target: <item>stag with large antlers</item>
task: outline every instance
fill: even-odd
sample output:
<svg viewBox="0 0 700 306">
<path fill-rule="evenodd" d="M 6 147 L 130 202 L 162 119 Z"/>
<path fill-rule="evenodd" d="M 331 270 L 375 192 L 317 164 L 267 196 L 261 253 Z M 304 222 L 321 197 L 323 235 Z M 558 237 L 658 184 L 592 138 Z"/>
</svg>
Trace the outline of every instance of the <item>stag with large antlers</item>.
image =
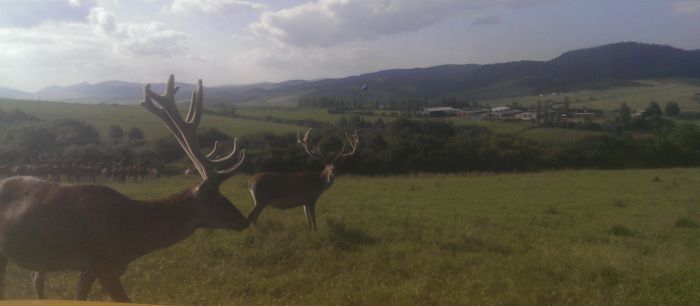
<svg viewBox="0 0 700 306">
<path fill-rule="evenodd" d="M 349 157 L 356 153 L 359 142 L 359 137 L 356 131 L 351 135 L 347 135 L 342 148 L 332 159 L 321 153 L 319 146 L 313 147 L 309 145 L 308 141 L 311 130 L 310 128 L 302 138 L 297 134 L 297 141 L 304 149 L 309 156 L 323 163 L 325 167 L 321 172 L 280 173 L 268 172 L 258 173 L 249 179 L 248 186 L 253 198 L 255 205 L 248 217 L 249 222 L 255 222 L 263 209 L 268 205 L 280 209 L 287 209 L 303 205 L 309 228 L 316 231 L 315 208 L 316 202 L 320 195 L 333 184 L 336 174 L 336 166 Z"/>
<path fill-rule="evenodd" d="M 129 298 L 119 279 L 131 261 L 152 251 L 172 245 L 186 238 L 198 228 L 211 228 L 244 230 L 249 224 L 245 216 L 225 197 L 219 193 L 219 185 L 232 175 L 245 160 L 245 153 L 241 152 L 237 161 L 235 149 L 225 158 L 213 159 L 201 151 L 195 132 L 201 120 L 203 103 L 203 87 L 200 79 L 194 92 L 189 112 L 184 120 L 179 113 L 173 98 L 178 90 L 171 74 L 163 95 L 156 94 L 146 84 L 143 106 L 161 119 L 180 144 L 202 178 L 201 182 L 167 198 L 148 201 L 133 200 L 108 187 L 97 185 L 70 185 L 50 182 L 31 177 L 13 177 L 0 181 L 0 292 L 4 291 L 3 283 L 6 263 L 11 260 L 24 268 L 35 271 L 35 284 L 38 296 L 42 299 L 44 272 L 64 269 L 81 271 L 75 298 L 84 301 L 96 279 L 114 301 L 128 302 Z"/>
</svg>

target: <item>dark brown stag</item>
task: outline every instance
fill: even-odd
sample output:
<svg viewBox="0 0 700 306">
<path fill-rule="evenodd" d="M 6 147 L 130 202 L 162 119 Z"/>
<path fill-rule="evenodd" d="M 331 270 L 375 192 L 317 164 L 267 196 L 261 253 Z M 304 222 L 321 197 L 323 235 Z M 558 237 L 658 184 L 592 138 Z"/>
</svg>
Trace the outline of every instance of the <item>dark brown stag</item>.
<svg viewBox="0 0 700 306">
<path fill-rule="evenodd" d="M 324 169 L 320 172 L 279 173 L 269 172 L 258 173 L 249 179 L 248 186 L 256 206 L 247 217 L 250 222 L 255 222 L 263 209 L 269 205 L 275 208 L 286 209 L 303 205 L 309 228 L 316 231 L 315 208 L 316 202 L 320 195 L 333 184 L 336 174 L 336 165 L 356 153 L 359 142 L 359 137 L 356 131 L 351 135 L 346 135 L 346 139 L 341 150 L 331 159 L 320 152 L 319 145 L 314 149 L 310 148 L 308 140 L 311 129 L 305 133 L 303 140 L 298 133 L 297 142 L 301 144 L 308 155 L 324 164 Z"/>
<path fill-rule="evenodd" d="M 24 268 L 34 271 L 37 294 L 42 297 L 44 273 L 60 269 L 81 270 L 75 299 L 85 300 L 96 278 L 114 301 L 128 302 L 129 298 L 119 279 L 131 261 L 152 251 L 172 245 L 186 238 L 198 228 L 245 229 L 249 224 L 244 215 L 225 197 L 220 194 L 219 185 L 234 173 L 246 159 L 243 151 L 234 166 L 229 163 L 237 155 L 233 151 L 227 158 L 210 159 L 201 150 L 195 133 L 202 116 L 203 90 L 201 80 L 197 84 L 186 120 L 181 117 L 175 104 L 174 97 L 178 89 L 171 74 L 164 95 L 155 94 L 146 84 L 143 106 L 162 120 L 175 137 L 202 177 L 202 182 L 164 199 L 148 201 L 133 200 L 108 187 L 97 185 L 70 185 L 50 182 L 31 177 L 13 177 L 0 181 L 0 290 L 4 291 L 3 282 L 7 260 L 11 260 Z"/>
</svg>

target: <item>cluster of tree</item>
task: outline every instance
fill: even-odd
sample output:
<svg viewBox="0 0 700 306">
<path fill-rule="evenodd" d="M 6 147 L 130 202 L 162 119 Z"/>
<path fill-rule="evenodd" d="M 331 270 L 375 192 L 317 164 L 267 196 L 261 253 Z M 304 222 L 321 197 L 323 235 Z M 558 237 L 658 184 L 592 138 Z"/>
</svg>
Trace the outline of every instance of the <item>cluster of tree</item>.
<svg viewBox="0 0 700 306">
<path fill-rule="evenodd" d="M 611 122 L 613 129 L 620 131 L 644 131 L 657 130 L 668 127 L 672 125 L 672 121 L 664 117 L 664 115 L 669 118 L 678 117 L 681 113 L 681 109 L 677 102 L 673 101 L 669 101 L 665 106 L 663 111 L 658 102 L 654 101 L 650 101 L 649 105 L 642 113 L 637 116 L 633 116 L 631 108 L 625 103 L 622 104 L 618 112 L 618 118 L 613 122 Z"/>
<path fill-rule="evenodd" d="M 283 118 L 268 116 L 262 117 L 248 116 L 236 113 L 235 106 L 225 105 L 218 105 L 213 108 L 205 108 L 203 113 L 219 116 L 234 118 L 239 118 L 244 119 L 288 124 L 301 126 L 312 127 L 317 127 L 325 125 L 327 123 L 311 119 L 295 119 Z"/>
<path fill-rule="evenodd" d="M 21 122 L 32 121 L 37 121 L 38 119 L 31 115 L 27 114 L 23 111 L 18 109 L 14 109 L 8 112 L 0 110 L 0 123 L 12 124 Z"/>
<path fill-rule="evenodd" d="M 496 134 L 482 127 L 456 126 L 443 121 L 417 120 L 399 118 L 387 123 L 381 119 L 371 122 L 356 116 L 331 124 L 322 124 L 313 130 L 311 142 L 317 142 L 322 152 L 333 156 L 342 146 L 345 134 L 357 129 L 360 136 L 360 151 L 340 167 L 345 172 L 360 174 L 395 174 L 415 172 L 512 171 L 530 171 L 544 169 L 575 168 L 625 168 L 691 166 L 700 165 L 700 128 L 693 124 L 664 125 L 646 136 L 636 137 L 624 132 L 586 138 L 573 143 L 541 143 L 512 134 Z M 185 159 L 184 154 L 172 137 L 165 137 L 152 142 L 138 141 L 127 143 L 101 143 L 97 129 L 74 119 L 53 122 L 33 121 L 22 122 L 4 130 L 0 136 L 0 165 L 15 164 L 52 165 L 59 161 L 58 166 L 97 170 L 112 169 L 161 168 L 164 164 L 175 165 Z M 243 169 L 249 173 L 260 171 L 296 171 L 320 168 L 320 164 L 308 158 L 296 139 L 297 135 L 258 134 L 242 137 L 239 146 L 247 148 L 248 158 Z M 215 129 L 205 129 L 198 134 L 201 147 L 211 148 L 217 139 L 228 149 L 234 144 L 232 137 Z M 645 121 L 658 114 L 658 110 L 650 106 Z"/>
<path fill-rule="evenodd" d="M 505 171 L 529 171 L 545 169 L 576 168 L 627 168 L 691 166 L 700 164 L 700 130 L 696 125 L 688 124 L 665 128 L 647 137 L 633 137 L 625 132 L 587 138 L 576 142 L 559 144 L 541 143 L 510 134 L 496 134 L 480 127 L 459 127 L 439 121 L 413 120 L 400 118 L 389 123 L 369 123 L 365 121 L 358 125 L 349 124 L 345 126 L 335 125 L 313 130 L 312 137 L 318 141 L 322 152 L 332 155 L 342 147 L 343 133 L 359 127 L 361 146 L 358 154 L 341 166 L 344 172 L 360 174 L 390 174 L 418 172 Z M 296 135 L 281 135 L 264 134 L 244 137 L 241 144 L 248 149 L 248 161 L 245 166 L 247 172 L 264 171 L 294 171 L 317 168 L 321 166 L 310 160 L 296 142 Z"/>
<path fill-rule="evenodd" d="M 124 138 L 126 136 L 128 140 L 133 142 L 143 140 L 144 135 L 142 130 L 137 127 L 132 127 L 126 132 L 118 125 L 112 125 L 109 129 L 108 134 L 109 138 L 115 143 L 121 142 Z"/>
<path fill-rule="evenodd" d="M 679 104 L 674 101 L 667 102 L 663 109 L 658 102 L 652 101 L 642 113 L 634 114 L 632 109 L 624 102 L 611 116 L 599 110 L 584 108 L 570 108 L 567 97 L 563 102 L 551 101 L 539 102 L 533 110 L 537 115 L 536 122 L 538 126 L 613 132 L 634 131 L 640 131 L 647 132 L 667 128 L 673 125 L 672 118 L 700 119 L 695 113 L 682 113 Z M 517 104 L 511 107 L 519 108 Z"/>
<path fill-rule="evenodd" d="M 63 175 L 73 177 L 83 177 L 110 176 L 118 171 L 122 173 L 136 173 L 142 176 L 145 169 L 163 166 L 161 157 L 154 151 L 149 143 L 143 140 L 143 132 L 137 128 L 131 128 L 126 134 L 117 126 L 113 126 L 109 131 L 114 143 L 101 143 L 99 132 L 92 126 L 84 122 L 72 120 L 43 121 L 19 112 L 10 112 L 11 121 L 1 122 L 13 122 L 0 131 L 0 164 L 3 174 L 24 174 L 59 177 Z M 124 137 L 125 134 L 131 141 L 127 143 L 115 141 Z"/>
<path fill-rule="evenodd" d="M 325 108 L 337 113 L 350 110 L 389 110 L 409 112 L 417 112 L 427 107 L 442 106 L 446 106 L 462 108 L 469 108 L 479 106 L 477 102 L 469 99 L 459 98 L 455 96 L 446 96 L 427 99 L 429 98 L 388 97 L 384 98 L 378 97 L 369 98 L 356 96 L 351 98 L 343 97 L 313 96 L 301 96 L 297 102 L 298 106 L 302 107 Z"/>
</svg>

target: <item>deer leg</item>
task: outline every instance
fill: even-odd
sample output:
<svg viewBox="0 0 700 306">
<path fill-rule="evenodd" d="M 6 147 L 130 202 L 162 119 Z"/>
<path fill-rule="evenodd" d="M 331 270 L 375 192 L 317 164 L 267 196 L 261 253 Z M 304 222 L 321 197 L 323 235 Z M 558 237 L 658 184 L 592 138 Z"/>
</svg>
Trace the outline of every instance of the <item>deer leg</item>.
<svg viewBox="0 0 700 306">
<path fill-rule="evenodd" d="M 86 300 L 93 284 L 96 278 L 94 274 L 86 271 L 82 271 L 80 275 L 79 281 L 77 287 L 75 299 L 78 300 Z"/>
<path fill-rule="evenodd" d="M 253 199 L 254 205 L 254 206 L 253 210 L 249 213 L 247 217 L 247 221 L 250 223 L 254 223 L 256 222 L 258 217 L 261 212 L 265 207 L 265 203 L 264 205 L 263 202 L 259 202 L 255 195 L 255 194 L 251 189 L 250 191 L 251 195 Z"/>
<path fill-rule="evenodd" d="M 114 302 L 127 303 L 131 302 L 120 280 L 120 274 L 107 273 L 109 274 L 101 274 L 96 276 L 102 286 L 105 290 L 110 296 Z"/>
<path fill-rule="evenodd" d="M 7 261 L 6 257 L 4 255 L 0 254 L 0 300 L 4 300 L 5 286 L 5 278 Z"/>
<path fill-rule="evenodd" d="M 32 277 L 36 294 L 38 299 L 45 299 L 45 284 L 46 276 L 45 272 L 35 271 L 33 272 L 32 273 Z"/>
<path fill-rule="evenodd" d="M 308 204 L 304 205 L 304 209 L 307 219 L 308 225 L 310 230 L 316 230 L 315 211 L 315 202 L 311 202 Z"/>
</svg>

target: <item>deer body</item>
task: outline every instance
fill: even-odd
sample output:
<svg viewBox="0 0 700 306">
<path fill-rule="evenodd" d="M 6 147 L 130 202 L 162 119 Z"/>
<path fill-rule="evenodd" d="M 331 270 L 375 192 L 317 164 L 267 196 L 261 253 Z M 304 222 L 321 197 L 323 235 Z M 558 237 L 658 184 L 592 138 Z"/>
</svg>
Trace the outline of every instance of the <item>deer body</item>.
<svg viewBox="0 0 700 306">
<path fill-rule="evenodd" d="M 29 177 L 14 177 L 0 181 L 0 231 L 0 252 L 24 268 L 44 272 L 63 269 L 82 270 L 122 270 L 132 260 L 157 249 L 169 246 L 187 237 L 202 225 L 200 209 L 190 189 L 165 199 L 153 201 L 141 201 L 133 200 L 105 186 L 93 185 L 68 185 L 49 182 Z M 233 222 L 230 227 L 236 227 Z"/>
<path fill-rule="evenodd" d="M 249 222 L 255 222 L 263 209 L 268 205 L 280 209 L 287 209 L 302 206 L 303 204 L 307 220 L 310 229 L 316 230 L 315 211 L 315 205 L 317 200 L 326 189 L 331 186 L 333 182 L 333 178 L 325 171 L 320 173 L 316 172 L 285 173 L 263 172 L 255 175 L 249 179 L 248 186 L 254 201 L 254 208 L 248 216 Z M 305 189 L 308 192 L 298 192 Z"/>
<path fill-rule="evenodd" d="M 173 97 L 177 89 L 172 75 L 166 87 L 166 93 L 162 96 L 153 93 L 146 85 L 144 107 L 162 119 L 188 155 L 202 177 L 201 182 L 167 198 L 148 201 L 133 200 L 106 186 L 82 184 L 74 185 L 55 183 L 24 176 L 8 178 L 0 181 L 0 298 L 3 294 L 5 267 L 8 259 L 27 269 L 34 271 L 34 281 L 38 297 L 43 299 L 43 286 L 46 272 L 65 269 L 81 271 L 75 299 L 85 300 L 96 278 L 114 301 L 128 302 L 129 298 L 119 279 L 131 261 L 152 251 L 172 245 L 191 235 L 197 228 L 244 229 L 249 225 L 246 217 L 225 197 L 221 195 L 218 188 L 246 160 L 243 152 L 235 165 L 222 169 L 217 165 L 234 159 L 236 148 L 225 158 L 213 159 L 201 152 L 195 136 L 195 130 L 201 117 L 202 97 L 201 80 L 198 85 L 187 120 L 181 118 L 175 106 Z M 151 99 L 156 100 L 161 107 L 155 106 Z"/>
<path fill-rule="evenodd" d="M 38 297 L 43 297 L 43 273 L 58 270 L 77 270 L 92 277 L 93 281 L 81 285 L 78 290 L 86 293 L 75 297 L 85 299 L 92 283 L 96 277 L 115 300 L 128 301 L 128 297 L 118 279 L 125 271 L 131 261 L 155 250 L 170 246 L 188 237 L 198 228 L 217 228 L 244 229 L 248 223 L 240 212 L 232 205 L 218 205 L 214 207 L 215 212 L 208 211 L 200 202 L 193 187 L 165 199 L 150 201 L 133 200 L 107 187 L 98 185 L 69 185 L 50 182 L 30 177 L 13 177 L 0 181 L 0 255 L 26 269 L 39 272 L 35 279 Z M 218 220 L 211 217 L 220 215 Z"/>
<path fill-rule="evenodd" d="M 329 159 L 317 150 L 313 150 L 308 148 L 308 137 L 311 130 L 308 130 L 303 139 L 298 134 L 298 141 L 309 155 L 323 162 L 325 166 L 324 170 L 320 172 L 309 172 L 287 173 L 266 172 L 258 173 L 249 179 L 248 187 L 254 201 L 254 208 L 248 216 L 248 222 L 255 222 L 262 211 L 267 205 L 280 209 L 287 209 L 303 205 L 309 228 L 316 231 L 315 208 L 316 202 L 323 192 L 333 185 L 336 173 L 336 168 L 335 164 L 343 158 L 351 156 L 355 153 L 359 142 L 359 138 L 356 132 L 352 137 L 346 136 L 348 141 L 338 153 L 334 159 Z M 348 143 L 352 149 L 349 153 L 344 151 Z"/>
<path fill-rule="evenodd" d="M 326 189 L 332 185 L 332 180 L 328 180 L 324 173 L 314 172 L 286 173 L 262 172 L 255 175 L 249 179 L 248 186 L 256 202 L 265 205 L 269 205 L 275 208 L 282 209 L 294 208 L 306 203 L 315 202 Z M 308 190 L 309 192 L 302 193 L 294 192 L 301 190 Z"/>
</svg>

